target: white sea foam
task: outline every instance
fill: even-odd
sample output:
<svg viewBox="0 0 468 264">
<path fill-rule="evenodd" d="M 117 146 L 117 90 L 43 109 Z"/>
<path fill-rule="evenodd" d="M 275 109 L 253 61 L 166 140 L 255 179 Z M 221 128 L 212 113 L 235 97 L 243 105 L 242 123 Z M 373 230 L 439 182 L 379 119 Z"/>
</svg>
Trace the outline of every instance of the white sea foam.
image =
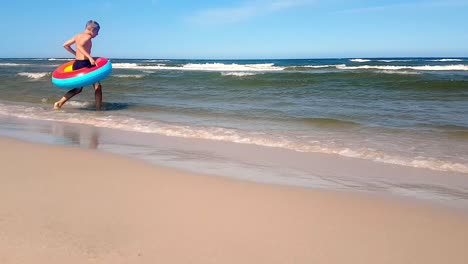
<svg viewBox="0 0 468 264">
<path fill-rule="evenodd" d="M 70 58 L 50 58 L 47 60 L 52 61 L 70 61 L 74 59 Z"/>
<path fill-rule="evenodd" d="M 0 66 L 9 66 L 13 67 L 22 66 L 28 66 L 32 64 L 13 63 L 0 63 Z"/>
<path fill-rule="evenodd" d="M 417 75 L 421 73 L 414 71 L 409 71 L 393 70 L 381 70 L 383 71 L 378 71 L 381 73 L 390 74 L 394 74 L 411 75 Z"/>
<path fill-rule="evenodd" d="M 284 67 L 276 67 L 273 63 L 255 64 L 236 64 L 234 63 L 232 64 L 214 63 L 196 64 L 190 63 L 183 66 L 184 69 L 192 70 L 223 71 L 275 71 L 279 71 L 284 69 Z"/>
<path fill-rule="evenodd" d="M 301 66 L 297 66 L 295 67 L 304 68 L 311 68 L 315 69 L 324 68 L 330 68 L 343 67 L 347 65 L 343 64 L 334 64 L 332 65 L 309 65 Z"/>
<path fill-rule="evenodd" d="M 190 63 L 179 66 L 155 65 L 141 65 L 134 63 L 115 63 L 112 68 L 119 69 L 129 69 L 152 70 L 176 70 L 199 71 L 206 71 L 229 72 L 235 71 L 248 72 L 277 71 L 280 71 L 284 69 L 284 67 L 276 67 L 273 63 L 257 64 L 239 64 L 231 63 L 233 64 L 215 63 L 206 63 L 202 64 L 198 63 Z"/>
<path fill-rule="evenodd" d="M 364 62 L 368 62 L 372 60 L 366 59 L 350 59 L 351 62 L 357 62 L 361 63 Z"/>
<path fill-rule="evenodd" d="M 429 61 L 440 62 L 459 62 L 464 60 L 460 59 L 434 59 L 436 60 L 431 60 Z"/>
<path fill-rule="evenodd" d="M 70 101 L 66 103 L 67 107 L 80 108 L 86 107 L 90 107 L 94 105 L 94 104 L 89 102 L 75 101 Z"/>
<path fill-rule="evenodd" d="M 168 62 L 171 60 L 166 60 L 163 59 L 159 60 L 145 60 L 144 62 L 152 63 L 155 62 Z"/>
<path fill-rule="evenodd" d="M 143 74 L 113 74 L 112 77 L 123 78 L 142 78 L 146 76 Z"/>
<path fill-rule="evenodd" d="M 378 60 L 376 61 L 383 62 L 404 62 L 413 61 L 411 60 L 406 60 L 402 59 L 402 60 L 397 59 L 393 60 L 388 60 L 384 59 L 382 60 Z"/>
<path fill-rule="evenodd" d="M 139 67 L 138 64 L 134 63 L 114 63 L 112 64 L 113 68 L 128 69 L 133 69 Z M 139 66 L 143 68 L 149 67 L 153 67 L 151 66 Z"/>
<path fill-rule="evenodd" d="M 348 157 L 364 159 L 385 163 L 443 171 L 468 173 L 468 165 L 456 162 L 417 157 L 413 158 L 387 154 L 381 151 L 365 148 L 353 149 L 323 145 L 319 142 L 301 142 L 283 135 L 277 135 L 270 133 L 253 132 L 217 127 L 199 127 L 166 123 L 153 120 L 139 119 L 121 115 L 96 115 L 83 113 L 55 111 L 52 115 L 51 110 L 45 110 L 40 107 L 34 107 L 0 104 L 0 115 L 31 119 L 55 121 L 90 125 L 100 127 L 136 132 L 148 133 L 187 138 L 196 138 L 229 142 L 247 144 L 251 144 L 270 147 L 281 148 L 302 152 L 315 152 L 333 154 Z M 86 107 L 92 103 L 71 101 L 67 103 L 68 106 L 81 107 Z"/>
<path fill-rule="evenodd" d="M 425 71 L 468 71 L 468 65 L 459 64 L 457 65 L 435 65 L 413 66 L 402 66 L 384 65 L 380 66 L 376 65 L 349 66 L 337 66 L 338 69 L 347 70 L 371 69 L 386 70 L 401 70 L 405 69 Z"/>
<path fill-rule="evenodd" d="M 446 171 L 455 172 L 468 173 L 468 165 L 454 162 L 444 161 L 427 158 L 415 158 L 415 159 L 400 157 L 402 156 L 389 155 L 383 152 L 374 150 L 370 150 L 366 148 L 362 148 L 357 150 L 345 149 L 337 152 L 333 151 L 334 154 L 338 154 L 342 156 L 365 159 L 385 163 L 406 166 L 420 168 L 430 169 L 440 171 Z"/>
<path fill-rule="evenodd" d="M 32 73 L 30 72 L 21 72 L 17 74 L 20 76 L 27 77 L 33 79 L 39 79 L 44 77 L 50 74 L 47 72 Z"/>
<path fill-rule="evenodd" d="M 246 76 L 252 76 L 258 74 L 254 72 L 222 72 L 221 74 L 224 76 L 235 76 L 239 77 Z"/>
</svg>

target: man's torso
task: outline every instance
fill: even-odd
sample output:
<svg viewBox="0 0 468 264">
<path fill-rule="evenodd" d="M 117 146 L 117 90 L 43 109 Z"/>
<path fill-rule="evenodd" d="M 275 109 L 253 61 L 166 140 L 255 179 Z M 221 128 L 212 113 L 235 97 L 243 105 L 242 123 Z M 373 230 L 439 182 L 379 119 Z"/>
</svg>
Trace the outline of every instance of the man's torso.
<svg viewBox="0 0 468 264">
<path fill-rule="evenodd" d="M 91 54 L 92 42 L 88 34 L 84 33 L 79 33 L 81 34 L 78 34 L 74 37 L 75 41 L 75 43 L 79 43 L 85 41 L 83 45 L 84 49 L 89 53 L 87 54 Z M 76 59 L 79 60 L 84 60 L 88 58 L 77 49 L 76 52 Z"/>
</svg>

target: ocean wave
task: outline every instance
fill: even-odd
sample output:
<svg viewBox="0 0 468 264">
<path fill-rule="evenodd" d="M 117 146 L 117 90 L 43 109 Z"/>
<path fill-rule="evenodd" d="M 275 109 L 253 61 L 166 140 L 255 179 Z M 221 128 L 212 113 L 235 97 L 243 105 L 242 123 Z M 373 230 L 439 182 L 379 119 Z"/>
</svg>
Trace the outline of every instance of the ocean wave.
<svg viewBox="0 0 468 264">
<path fill-rule="evenodd" d="M 444 160 L 439 160 L 427 157 L 405 157 L 396 155 L 388 154 L 382 151 L 364 147 L 356 149 L 324 145 L 318 141 L 310 142 L 299 141 L 294 138 L 290 138 L 286 136 L 269 133 L 243 131 L 238 129 L 234 129 L 217 127 L 199 127 L 168 123 L 152 120 L 139 119 L 131 117 L 119 115 L 94 115 L 82 113 L 59 111 L 55 111 L 54 114 L 50 114 L 50 110 L 44 110 L 44 108 L 23 106 L 7 105 L 0 104 L 0 115 L 31 119 L 54 121 L 89 125 L 99 127 L 123 130 L 126 131 L 157 134 L 168 136 L 187 138 L 195 138 L 236 143 L 257 145 L 262 146 L 280 148 L 301 152 L 314 152 L 332 154 L 348 157 L 370 160 L 384 163 L 443 171 L 464 173 L 468 173 L 468 165 L 460 163 Z M 90 103 L 77 102 L 71 101 L 67 105 L 77 104 L 81 107 L 85 107 Z M 324 123 L 336 121 L 324 119 Z"/>
<path fill-rule="evenodd" d="M 74 59 L 71 58 L 50 58 L 46 60 L 50 61 L 70 61 Z"/>
<path fill-rule="evenodd" d="M 468 71 L 468 65 L 459 64 L 457 65 L 432 65 L 416 66 L 412 66 L 400 65 L 402 66 L 394 65 L 369 65 L 353 66 L 349 66 L 345 64 L 338 64 L 334 65 L 314 65 L 294 66 L 290 66 L 285 68 L 284 70 L 291 71 L 304 71 L 314 69 L 335 68 L 341 70 L 381 70 L 382 73 L 397 74 L 419 74 L 416 72 L 411 72 L 414 71 Z"/>
<path fill-rule="evenodd" d="M 460 59 L 436 59 L 434 60 L 430 60 L 428 61 L 439 62 L 459 62 L 464 60 Z"/>
<path fill-rule="evenodd" d="M 258 73 L 252 72 L 221 72 L 222 76 L 238 76 L 236 77 L 251 76 L 255 75 Z"/>
<path fill-rule="evenodd" d="M 24 66 L 29 66 L 33 64 L 16 63 L 0 63 L 0 66 L 7 66 L 11 67 Z"/>
<path fill-rule="evenodd" d="M 288 66 L 286 67 L 276 66 L 272 63 L 256 64 L 242 64 L 206 63 L 202 64 L 192 63 L 177 66 L 173 66 L 161 64 L 155 65 L 143 65 L 135 63 L 115 63 L 112 68 L 119 69 L 154 70 L 172 70 L 195 71 L 230 72 L 267 72 L 290 71 L 306 71 L 316 69 L 320 69 L 333 68 L 341 70 L 378 70 L 399 71 L 403 70 L 401 74 L 409 74 L 409 72 L 405 72 L 404 70 L 430 71 L 468 71 L 468 65 L 461 64 L 443 65 L 426 65 L 420 66 L 398 65 L 371 65 L 349 66 L 345 64 L 308 65 L 296 66 Z M 390 73 L 399 73 L 397 72 L 387 72 Z"/>
<path fill-rule="evenodd" d="M 17 75 L 30 78 L 33 79 L 40 79 L 44 77 L 49 75 L 51 73 L 45 72 L 34 73 L 28 72 L 21 72 L 17 74 Z"/>
<path fill-rule="evenodd" d="M 389 70 L 401 70 L 405 69 L 425 71 L 468 71 L 468 65 L 459 64 L 457 65 L 435 65 L 413 66 L 403 66 L 383 65 L 379 66 L 377 65 L 373 65 L 351 66 L 337 66 L 338 69 L 345 70 L 355 70 L 366 69 Z"/>
<path fill-rule="evenodd" d="M 233 64 L 215 63 L 206 63 L 202 64 L 196 63 L 190 63 L 179 66 L 157 65 L 143 65 L 135 63 L 115 63 L 112 68 L 119 69 L 128 69 L 151 70 L 176 70 L 199 71 L 206 71 L 229 72 L 237 71 L 244 72 L 251 72 L 274 71 L 280 71 L 284 69 L 284 67 L 276 67 L 273 63 L 255 64 L 239 64 L 231 63 Z"/>
<path fill-rule="evenodd" d="M 152 59 L 154 60 L 144 60 L 144 62 L 152 63 L 157 62 L 170 62 L 170 60 L 164 59 L 156 60 Z"/>
<path fill-rule="evenodd" d="M 417 75 L 421 73 L 414 71 L 409 71 L 393 70 L 381 70 L 383 71 L 378 71 L 379 73 L 392 74 L 410 75 Z"/>
<path fill-rule="evenodd" d="M 284 69 L 284 70 L 289 71 L 305 71 L 313 69 L 317 69 L 332 68 L 343 67 L 347 65 L 343 64 L 333 64 L 329 65 L 325 64 L 326 65 L 312 65 L 294 66 L 289 66 L 285 68 Z"/>
<path fill-rule="evenodd" d="M 350 59 L 351 62 L 357 62 L 361 63 L 365 62 L 369 62 L 372 60 L 368 59 Z"/>
<path fill-rule="evenodd" d="M 146 76 L 147 75 L 141 74 L 113 74 L 112 77 L 123 78 L 142 78 Z"/>
<path fill-rule="evenodd" d="M 376 61 L 383 62 L 404 62 L 413 61 L 411 60 L 407 60 L 403 59 L 399 60 L 401 59 L 396 59 L 392 60 L 382 59 L 383 60 L 378 60 Z"/>
<path fill-rule="evenodd" d="M 113 68 L 126 69 L 142 68 L 155 67 L 153 66 L 141 66 L 136 63 L 114 63 L 112 64 Z"/>
<path fill-rule="evenodd" d="M 442 171 L 455 172 L 468 173 L 468 165 L 455 162 L 446 161 L 429 158 L 424 158 L 418 157 L 413 159 L 411 158 L 407 158 L 395 155 L 389 155 L 381 151 L 372 150 L 367 148 L 362 148 L 357 150 L 345 149 L 340 151 L 336 154 L 347 157 L 365 159 L 383 163 L 399 165 L 404 166 Z"/>
</svg>

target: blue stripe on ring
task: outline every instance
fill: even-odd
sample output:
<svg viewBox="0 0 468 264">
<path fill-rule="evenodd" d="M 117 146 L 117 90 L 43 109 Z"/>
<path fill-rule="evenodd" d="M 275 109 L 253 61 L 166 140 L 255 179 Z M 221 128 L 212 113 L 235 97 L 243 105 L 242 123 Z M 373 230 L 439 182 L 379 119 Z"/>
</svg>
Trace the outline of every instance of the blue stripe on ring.
<svg viewBox="0 0 468 264">
<path fill-rule="evenodd" d="M 65 79 L 60 79 L 52 77 L 52 83 L 60 88 L 68 89 L 71 88 L 77 88 L 92 84 L 97 82 L 105 78 L 110 74 L 112 70 L 112 66 L 109 60 L 104 66 L 89 73 L 74 77 Z"/>
</svg>

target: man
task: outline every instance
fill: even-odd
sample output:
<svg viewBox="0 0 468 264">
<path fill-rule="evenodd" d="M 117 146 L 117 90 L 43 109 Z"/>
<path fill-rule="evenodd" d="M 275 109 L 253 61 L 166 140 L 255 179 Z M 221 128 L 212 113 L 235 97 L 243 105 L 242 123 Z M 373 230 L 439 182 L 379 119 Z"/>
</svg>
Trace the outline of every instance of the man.
<svg viewBox="0 0 468 264">
<path fill-rule="evenodd" d="M 77 70 L 83 68 L 89 68 L 95 66 L 95 61 L 91 55 L 92 44 L 91 40 L 97 36 L 100 29 L 100 25 L 95 21 L 91 20 L 86 23 L 85 31 L 76 35 L 71 39 L 64 43 L 64 48 L 75 56 L 75 61 L 73 65 L 73 70 Z M 64 103 L 74 96 L 78 94 L 82 91 L 83 87 L 75 88 L 69 91 L 58 101 L 54 103 L 54 109 L 58 109 L 62 107 Z M 100 110 L 102 103 L 102 85 L 98 82 L 93 84 L 95 91 L 96 110 Z M 74 43 L 76 47 L 76 51 L 71 47 Z"/>
</svg>

